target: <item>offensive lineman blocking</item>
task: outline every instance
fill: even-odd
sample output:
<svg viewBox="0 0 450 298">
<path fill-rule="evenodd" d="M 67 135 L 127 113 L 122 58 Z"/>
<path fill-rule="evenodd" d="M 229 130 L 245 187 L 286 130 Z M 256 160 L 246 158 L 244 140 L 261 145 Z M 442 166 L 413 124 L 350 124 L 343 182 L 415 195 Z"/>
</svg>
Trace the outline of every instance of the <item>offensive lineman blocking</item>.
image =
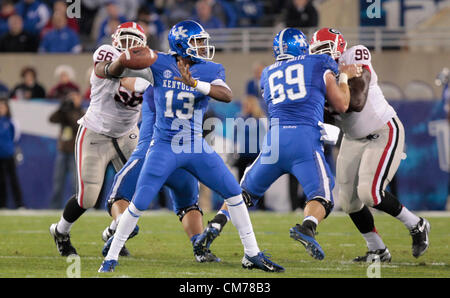
<svg viewBox="0 0 450 298">
<path fill-rule="evenodd" d="M 247 202 L 260 198 L 275 180 L 285 173 L 290 173 L 295 176 L 303 188 L 307 197 L 307 202 L 304 211 L 304 219 L 302 224 L 298 224 L 290 229 L 290 236 L 301 243 L 313 258 L 321 260 L 325 257 L 325 253 L 315 238 L 316 227 L 331 212 L 333 205 L 332 190 L 334 186 L 333 176 L 325 159 L 321 140 L 322 134 L 320 125 L 323 121 L 323 113 L 326 95 L 330 104 L 338 111 L 345 112 L 349 106 L 350 94 L 347 79 L 359 75 L 361 70 L 358 65 L 349 65 L 342 68 L 338 86 L 335 77 L 339 72 L 337 63 L 327 55 L 309 56 L 309 46 L 305 35 L 299 30 L 292 28 L 287 28 L 280 31 L 273 40 L 273 51 L 276 62 L 264 69 L 261 78 L 261 85 L 268 108 L 271 126 L 264 142 L 262 152 L 251 166 L 247 168 L 241 183 L 244 197 L 248 197 Z M 273 164 L 265 163 L 262 159 L 268 151 L 265 147 L 271 142 L 271 130 L 279 130 L 279 160 Z M 277 119 L 279 123 L 273 124 L 272 119 Z"/>
</svg>

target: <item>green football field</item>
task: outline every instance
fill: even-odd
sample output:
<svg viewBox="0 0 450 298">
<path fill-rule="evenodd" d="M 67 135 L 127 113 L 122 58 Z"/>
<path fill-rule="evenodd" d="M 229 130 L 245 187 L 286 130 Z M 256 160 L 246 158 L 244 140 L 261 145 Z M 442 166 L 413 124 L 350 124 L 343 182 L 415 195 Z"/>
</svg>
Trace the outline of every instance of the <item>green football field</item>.
<svg viewBox="0 0 450 298">
<path fill-rule="evenodd" d="M 103 244 L 101 233 L 110 222 L 106 212 L 90 211 L 84 214 L 72 228 L 72 242 L 80 256 L 79 261 L 59 256 L 48 229 L 51 223 L 58 222 L 61 211 L 0 211 L 0 278 L 10 277 L 33 278 L 41 277 L 64 278 L 79 271 L 81 277 L 131 277 L 194 278 L 260 278 L 267 277 L 300 278 L 304 277 L 315 278 L 353 277 L 366 278 L 368 273 L 387 278 L 394 277 L 410 278 L 421 277 L 437 278 L 450 277 L 450 217 L 448 213 L 422 213 L 431 222 L 430 246 L 426 254 L 416 260 L 411 254 L 411 237 L 401 222 L 387 215 L 375 214 L 376 226 L 392 255 L 392 262 L 376 268 L 367 264 L 353 264 L 350 259 L 365 253 L 366 249 L 364 241 L 348 217 L 338 212 L 332 214 L 319 226 L 317 239 L 327 255 L 323 261 L 315 260 L 308 255 L 302 245 L 289 237 L 289 228 L 301 221 L 302 213 L 251 212 L 251 217 L 260 249 L 265 250 L 272 255 L 272 260 L 286 268 L 285 273 L 268 273 L 258 270 L 243 270 L 240 262 L 243 255 L 243 249 L 236 230 L 230 222 L 211 246 L 213 252 L 223 260 L 219 263 L 197 263 L 194 259 L 191 245 L 178 219 L 171 211 L 149 211 L 139 219 L 140 234 L 126 243 L 133 256 L 119 259 L 119 265 L 114 273 L 101 274 L 97 272 L 102 260 L 101 251 Z M 204 217 L 204 222 L 213 217 L 215 213 L 207 213 Z"/>
</svg>

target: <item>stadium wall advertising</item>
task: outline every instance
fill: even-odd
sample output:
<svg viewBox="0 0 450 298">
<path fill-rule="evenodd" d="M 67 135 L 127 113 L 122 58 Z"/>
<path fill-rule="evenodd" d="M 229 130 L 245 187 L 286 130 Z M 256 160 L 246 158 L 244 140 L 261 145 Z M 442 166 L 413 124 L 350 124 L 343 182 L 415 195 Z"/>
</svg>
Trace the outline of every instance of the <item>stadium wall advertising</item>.
<svg viewBox="0 0 450 298">
<path fill-rule="evenodd" d="M 443 107 L 445 101 L 392 101 L 391 103 L 405 127 L 406 139 L 406 159 L 402 161 L 395 180 L 397 194 L 401 202 L 408 208 L 412 210 L 445 210 L 449 194 L 450 182 L 450 126 Z M 18 144 L 21 154 L 18 160 L 18 171 L 24 202 L 28 208 L 39 209 L 45 209 L 49 207 L 52 188 L 53 169 L 57 150 L 57 137 L 60 127 L 48 123 L 48 116 L 57 108 L 57 104 L 41 101 L 26 102 L 18 101 L 12 101 L 11 108 L 14 119 L 19 123 L 22 135 Z M 106 175 L 100 206 L 102 209 L 107 191 L 111 185 L 114 173 L 111 168 Z M 67 182 L 65 199 L 70 196 L 70 181 Z M 14 207 L 12 199 L 8 198 L 8 207 Z"/>
</svg>

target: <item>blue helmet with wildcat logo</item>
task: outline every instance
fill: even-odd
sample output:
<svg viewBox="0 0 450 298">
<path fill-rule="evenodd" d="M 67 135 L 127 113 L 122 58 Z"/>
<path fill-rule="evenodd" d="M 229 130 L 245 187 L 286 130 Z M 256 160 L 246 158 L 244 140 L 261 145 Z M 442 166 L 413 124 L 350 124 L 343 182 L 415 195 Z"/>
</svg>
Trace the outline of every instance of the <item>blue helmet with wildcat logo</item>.
<svg viewBox="0 0 450 298">
<path fill-rule="evenodd" d="M 203 60 L 212 60 L 215 52 L 215 47 L 210 44 L 210 36 L 199 23 L 191 20 L 183 21 L 176 24 L 172 27 L 168 35 L 169 45 L 171 52 L 185 58 L 189 58 L 195 62 L 200 62 Z"/>
<path fill-rule="evenodd" d="M 305 55 L 309 54 L 309 44 L 304 33 L 297 29 L 293 28 L 285 28 L 278 33 L 275 37 L 273 43 L 273 54 L 277 61 L 281 60 L 288 59 L 301 55 Z"/>
</svg>

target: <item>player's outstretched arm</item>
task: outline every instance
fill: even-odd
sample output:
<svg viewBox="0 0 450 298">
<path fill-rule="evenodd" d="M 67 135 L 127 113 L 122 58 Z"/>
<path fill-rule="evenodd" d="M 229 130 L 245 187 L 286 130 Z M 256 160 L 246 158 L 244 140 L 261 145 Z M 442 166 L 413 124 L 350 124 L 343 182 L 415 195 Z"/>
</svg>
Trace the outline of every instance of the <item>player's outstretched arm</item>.
<svg viewBox="0 0 450 298">
<path fill-rule="evenodd" d="M 348 81 L 350 90 L 350 103 L 347 112 L 361 112 L 365 105 L 367 99 L 371 77 L 370 71 L 364 68 L 361 77 L 357 77 L 353 78 Z"/>
<path fill-rule="evenodd" d="M 184 63 L 184 61 L 180 59 L 177 63 L 179 69 L 182 77 L 174 77 L 175 80 L 183 82 L 183 83 L 196 89 L 200 92 L 219 101 L 226 102 L 232 102 L 232 91 L 224 86 L 210 84 L 210 83 L 197 80 L 192 77 L 189 68 L 189 64 Z"/>
<path fill-rule="evenodd" d="M 341 73 L 339 77 L 339 83 L 337 84 L 334 74 L 330 73 L 326 74 L 326 96 L 328 101 L 335 111 L 339 113 L 343 113 L 347 111 L 350 103 L 350 91 L 348 83 L 348 79 L 360 76 L 362 71 L 361 65 L 351 64 L 353 65 L 347 65 L 341 66 Z"/>
<path fill-rule="evenodd" d="M 94 70 L 96 75 L 105 78 L 117 78 L 121 76 L 125 69 L 125 68 L 121 63 L 119 59 L 116 60 L 112 62 L 110 61 L 103 61 L 95 64 Z"/>
</svg>

